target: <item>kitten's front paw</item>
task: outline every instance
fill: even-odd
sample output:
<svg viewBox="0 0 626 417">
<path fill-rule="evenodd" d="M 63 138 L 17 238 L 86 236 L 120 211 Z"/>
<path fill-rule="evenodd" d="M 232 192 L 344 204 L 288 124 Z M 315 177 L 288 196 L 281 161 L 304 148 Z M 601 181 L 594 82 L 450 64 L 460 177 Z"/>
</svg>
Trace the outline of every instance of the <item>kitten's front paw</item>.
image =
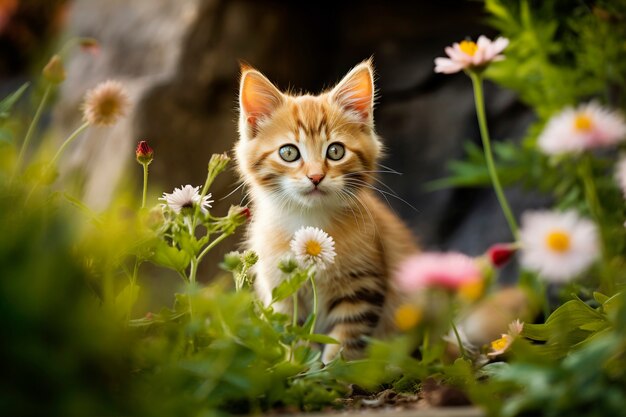
<svg viewBox="0 0 626 417">
<path fill-rule="evenodd" d="M 329 345 L 325 345 L 322 355 L 321 361 L 326 365 L 334 359 L 339 355 L 341 349 L 341 345 L 339 344 L 327 344 Z"/>
</svg>

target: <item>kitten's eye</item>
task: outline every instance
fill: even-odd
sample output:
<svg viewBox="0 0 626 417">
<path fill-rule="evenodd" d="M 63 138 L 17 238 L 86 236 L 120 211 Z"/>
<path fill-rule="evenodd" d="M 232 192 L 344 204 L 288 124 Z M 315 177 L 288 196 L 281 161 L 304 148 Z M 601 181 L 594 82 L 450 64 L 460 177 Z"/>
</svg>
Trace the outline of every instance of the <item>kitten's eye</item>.
<svg viewBox="0 0 626 417">
<path fill-rule="evenodd" d="M 340 143 L 333 143 L 328 147 L 327 152 L 327 157 L 332 160 L 338 161 L 339 160 L 344 156 L 345 152 L 345 146 Z"/>
<path fill-rule="evenodd" d="M 279 150 L 279 154 L 282 159 L 287 162 L 292 162 L 297 160 L 300 156 L 299 151 L 297 147 L 293 145 L 283 145 Z"/>
</svg>

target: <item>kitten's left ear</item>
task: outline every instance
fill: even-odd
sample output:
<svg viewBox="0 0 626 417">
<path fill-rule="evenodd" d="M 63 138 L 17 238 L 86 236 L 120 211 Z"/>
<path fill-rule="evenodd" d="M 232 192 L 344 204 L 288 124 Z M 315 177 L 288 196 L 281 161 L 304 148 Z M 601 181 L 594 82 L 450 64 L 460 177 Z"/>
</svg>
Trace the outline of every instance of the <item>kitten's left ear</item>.
<svg viewBox="0 0 626 417">
<path fill-rule="evenodd" d="M 374 91 L 372 60 L 370 59 L 361 63 L 352 69 L 339 83 L 330 93 L 332 99 L 341 105 L 346 110 L 354 113 L 363 122 L 371 123 L 373 119 Z"/>
</svg>

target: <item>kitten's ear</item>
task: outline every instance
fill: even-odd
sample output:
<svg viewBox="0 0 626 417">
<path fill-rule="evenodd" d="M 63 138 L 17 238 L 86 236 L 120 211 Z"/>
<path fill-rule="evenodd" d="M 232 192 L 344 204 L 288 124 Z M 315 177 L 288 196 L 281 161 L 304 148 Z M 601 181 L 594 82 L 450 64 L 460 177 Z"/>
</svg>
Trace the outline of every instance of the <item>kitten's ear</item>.
<svg viewBox="0 0 626 417">
<path fill-rule="evenodd" d="M 345 109 L 356 114 L 361 121 L 371 123 L 373 114 L 374 96 L 373 70 L 371 59 L 361 63 L 352 69 L 339 83 L 331 92 L 331 97 Z"/>
<path fill-rule="evenodd" d="M 283 95 L 265 76 L 250 67 L 242 65 L 242 73 L 240 85 L 240 93 L 239 98 L 241 115 L 253 136 L 255 135 L 260 121 L 270 116 L 273 112 L 283 101 Z"/>
</svg>

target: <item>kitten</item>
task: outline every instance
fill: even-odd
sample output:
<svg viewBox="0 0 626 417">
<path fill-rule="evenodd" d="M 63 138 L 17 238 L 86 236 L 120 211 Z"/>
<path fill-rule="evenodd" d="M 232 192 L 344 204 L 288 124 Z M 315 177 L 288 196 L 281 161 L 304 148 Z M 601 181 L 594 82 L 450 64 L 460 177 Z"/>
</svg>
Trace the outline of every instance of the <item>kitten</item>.
<svg viewBox="0 0 626 417">
<path fill-rule="evenodd" d="M 325 270 L 317 273 L 318 301 L 317 332 L 325 333 L 339 341 L 341 345 L 326 345 L 321 359 L 326 363 L 337 355 L 341 348 L 344 358 L 353 359 L 361 356 L 366 343 L 364 336 L 381 337 L 393 330 L 393 313 L 401 296 L 391 279 L 395 269 L 404 258 L 417 250 L 409 230 L 376 196 L 372 188 L 381 151 L 381 142 L 374 129 L 373 113 L 374 95 L 372 61 L 366 61 L 353 68 L 335 88 L 319 95 L 293 95 L 282 93 L 261 73 L 249 67 L 243 67 L 240 85 L 240 137 L 235 150 L 237 163 L 242 179 L 249 187 L 253 208 L 253 216 L 248 232 L 248 246 L 260 256 L 256 270 L 255 290 L 265 303 L 270 304 L 272 289 L 284 278 L 276 265 L 290 253 L 289 243 L 295 231 L 303 226 L 319 227 L 335 239 L 336 262 Z M 312 310 L 310 289 L 304 288 L 298 294 L 299 314 L 303 320 Z M 274 305 L 278 311 L 292 314 L 292 300 L 288 299 Z"/>
</svg>

